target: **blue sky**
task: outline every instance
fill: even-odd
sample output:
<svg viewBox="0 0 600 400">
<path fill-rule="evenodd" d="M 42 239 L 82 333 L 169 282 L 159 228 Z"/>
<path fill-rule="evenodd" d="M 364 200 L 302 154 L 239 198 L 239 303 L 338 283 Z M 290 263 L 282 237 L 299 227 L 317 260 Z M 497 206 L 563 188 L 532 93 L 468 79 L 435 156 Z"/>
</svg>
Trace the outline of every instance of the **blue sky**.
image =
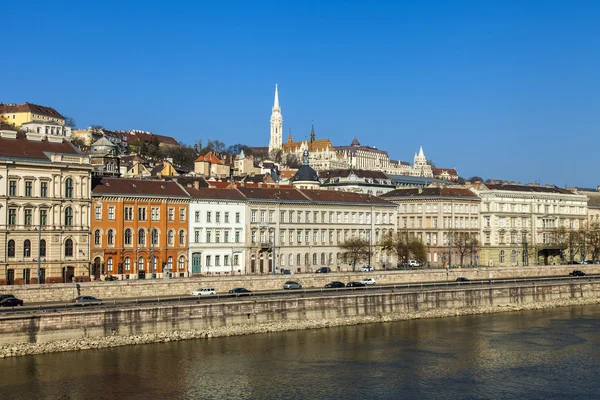
<svg viewBox="0 0 600 400">
<path fill-rule="evenodd" d="M 100 124 L 113 129 L 141 129 L 172 136 L 185 143 L 216 138 L 228 144 L 268 145 L 269 123 L 275 83 L 279 83 L 285 133 L 291 128 L 295 140 L 308 137 L 313 119 L 318 138 L 329 138 L 336 145 L 348 145 L 355 135 L 361 143 L 387 150 L 392 158 L 410 161 L 420 145 L 438 167 L 454 167 L 466 178 L 477 175 L 487 178 L 595 187 L 599 183 L 596 152 L 600 144 L 600 2 L 590 1 L 298 1 L 215 1 L 173 2 L 112 1 L 96 2 L 41 1 L 15 2 L 3 6 L 4 59 L 0 65 L 4 79 L 0 91 L 0 102 L 29 102 L 52 106 L 76 120 L 79 127 Z"/>
</svg>

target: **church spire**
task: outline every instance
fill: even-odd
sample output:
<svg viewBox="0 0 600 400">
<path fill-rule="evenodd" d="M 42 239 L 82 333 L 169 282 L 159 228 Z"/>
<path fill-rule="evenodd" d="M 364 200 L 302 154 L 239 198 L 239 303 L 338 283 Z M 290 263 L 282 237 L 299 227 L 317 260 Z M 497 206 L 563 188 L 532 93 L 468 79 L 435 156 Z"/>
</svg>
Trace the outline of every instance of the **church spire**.
<svg viewBox="0 0 600 400">
<path fill-rule="evenodd" d="M 276 84 L 274 100 L 273 111 L 278 110 L 280 110 L 278 94 L 278 84 Z"/>
<path fill-rule="evenodd" d="M 310 141 L 311 143 L 315 141 L 314 123 L 314 121 L 312 121 L 312 125 L 310 137 Z"/>
<path fill-rule="evenodd" d="M 279 103 L 278 89 L 278 85 L 276 83 L 274 101 L 272 110 L 272 114 L 270 120 L 270 131 L 269 154 L 274 150 L 278 150 L 282 149 L 283 120 Z"/>
<path fill-rule="evenodd" d="M 422 158 L 426 157 L 424 155 L 424 154 L 422 146 L 420 146 L 420 150 L 418 156 Z"/>
</svg>

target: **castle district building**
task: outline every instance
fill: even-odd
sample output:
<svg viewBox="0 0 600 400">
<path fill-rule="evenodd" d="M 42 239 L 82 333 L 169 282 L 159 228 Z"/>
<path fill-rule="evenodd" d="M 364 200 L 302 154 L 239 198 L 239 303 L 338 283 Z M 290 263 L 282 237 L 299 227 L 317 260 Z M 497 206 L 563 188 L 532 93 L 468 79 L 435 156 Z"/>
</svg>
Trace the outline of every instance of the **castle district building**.
<svg viewBox="0 0 600 400">
<path fill-rule="evenodd" d="M 91 243 L 90 259 L 92 279 L 101 279 L 107 275 L 114 275 L 121 279 L 151 279 L 188 277 L 188 257 L 189 195 L 177 182 L 158 180 L 103 177 L 94 181 L 92 192 Z"/>
<path fill-rule="evenodd" d="M 543 186 L 536 184 L 524 185 L 506 182 L 496 182 L 494 183 L 476 183 L 473 188 L 482 200 L 481 219 L 481 264 L 507 266 L 557 264 L 561 262 L 561 255 L 564 255 L 565 245 L 557 240 L 556 231 L 559 227 L 564 227 L 568 230 L 576 230 L 583 227 L 588 217 L 588 197 L 573 191 L 549 185 Z"/>
<path fill-rule="evenodd" d="M 351 237 L 360 237 L 371 242 L 372 249 L 369 259 L 362 261 L 377 268 L 394 262 L 376 246 L 384 236 L 396 229 L 397 210 L 395 204 L 371 195 L 327 190 L 291 189 L 274 189 L 237 187 L 246 199 L 247 233 L 246 274 L 267 274 L 278 273 L 283 269 L 298 273 L 312 272 L 321 267 L 329 267 L 336 271 L 349 270 L 353 267 L 344 261 L 339 245 Z"/>
<path fill-rule="evenodd" d="M 246 198 L 237 189 L 201 189 L 185 187 L 190 196 L 189 213 L 189 247 L 190 271 L 191 275 L 207 275 L 228 276 L 246 274 Z"/>
<path fill-rule="evenodd" d="M 427 262 L 431 265 L 460 265 L 462 255 L 462 263 L 466 265 L 477 265 L 479 261 L 479 246 L 470 246 L 465 239 L 470 238 L 479 240 L 480 225 L 479 218 L 481 200 L 473 190 L 462 187 L 456 187 L 438 186 L 438 187 L 398 189 L 384 194 L 380 197 L 398 204 L 398 231 L 417 238 L 427 246 Z"/>
<path fill-rule="evenodd" d="M 90 175 L 92 167 L 88 156 L 79 152 L 70 142 L 59 137 L 52 137 L 30 131 L 24 136 L 18 136 L 16 131 L 0 131 L 0 284 L 55 283 L 89 279 L 89 222 L 91 186 Z"/>
</svg>

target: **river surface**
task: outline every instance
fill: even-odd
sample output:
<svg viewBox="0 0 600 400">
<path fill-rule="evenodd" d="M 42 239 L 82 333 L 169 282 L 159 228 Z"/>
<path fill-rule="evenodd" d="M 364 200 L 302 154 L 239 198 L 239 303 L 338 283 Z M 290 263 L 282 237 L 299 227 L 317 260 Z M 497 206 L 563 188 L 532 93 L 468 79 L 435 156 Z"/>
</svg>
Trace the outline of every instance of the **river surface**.
<svg viewBox="0 0 600 400">
<path fill-rule="evenodd" d="M 0 360 L 0 399 L 338 399 L 600 399 L 600 305 L 591 305 L 544 310 L 420 320 L 202 340 L 12 358 Z"/>
</svg>

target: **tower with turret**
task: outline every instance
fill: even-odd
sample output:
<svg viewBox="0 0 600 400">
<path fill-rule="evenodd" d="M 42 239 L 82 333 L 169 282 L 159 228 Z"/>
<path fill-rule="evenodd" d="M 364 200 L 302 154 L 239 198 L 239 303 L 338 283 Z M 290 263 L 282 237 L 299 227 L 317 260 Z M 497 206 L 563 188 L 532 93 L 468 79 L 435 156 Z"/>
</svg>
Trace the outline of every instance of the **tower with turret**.
<svg viewBox="0 0 600 400">
<path fill-rule="evenodd" d="M 272 110 L 272 114 L 270 120 L 270 131 L 269 154 L 274 150 L 282 150 L 282 142 L 283 120 L 279 104 L 278 91 L 278 85 L 276 84 L 275 92 L 274 103 Z"/>
</svg>

